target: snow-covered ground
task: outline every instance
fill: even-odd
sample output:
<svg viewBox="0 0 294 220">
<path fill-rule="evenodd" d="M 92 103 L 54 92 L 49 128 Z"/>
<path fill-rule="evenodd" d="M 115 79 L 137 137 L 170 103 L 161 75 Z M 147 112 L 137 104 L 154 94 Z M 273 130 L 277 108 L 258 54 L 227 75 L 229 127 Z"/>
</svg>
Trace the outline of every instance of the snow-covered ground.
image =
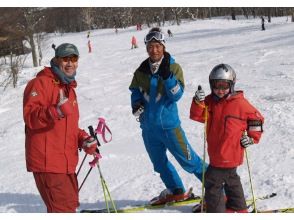
<svg viewBox="0 0 294 220">
<path fill-rule="evenodd" d="M 208 75 L 212 68 L 219 63 L 228 63 L 237 71 L 236 89 L 244 90 L 246 96 L 261 112 L 265 116 L 264 133 L 260 143 L 248 148 L 255 195 L 260 196 L 274 192 L 278 195 L 274 198 L 257 202 L 257 208 L 262 209 L 285 208 L 294 206 L 294 89 L 294 62 L 293 58 L 294 44 L 293 30 L 294 24 L 282 16 L 282 18 L 272 18 L 272 23 L 266 23 L 266 31 L 261 31 L 260 19 L 240 20 L 234 21 L 224 18 L 181 23 L 181 26 L 164 26 L 163 30 L 171 29 L 175 37 L 167 39 L 166 48 L 183 68 L 186 86 L 184 95 L 178 104 L 182 125 L 192 146 L 202 157 L 203 147 L 203 125 L 189 119 L 189 110 L 192 96 L 200 83 L 209 94 Z M 153 170 L 142 141 L 139 125 L 131 113 L 129 85 L 134 71 L 147 56 L 143 40 L 148 30 L 145 26 L 139 33 L 133 26 L 115 33 L 113 29 L 98 30 L 92 31 L 90 37 L 93 49 L 91 55 L 87 51 L 87 32 L 80 33 L 54 34 L 47 35 L 43 43 L 43 63 L 48 64 L 54 53 L 51 47 L 52 42 L 57 45 L 66 42 L 77 44 L 81 54 L 77 77 L 78 86 L 77 91 L 80 110 L 80 127 L 87 129 L 88 125 L 96 125 L 98 117 L 104 116 L 113 134 L 113 141 L 102 145 L 100 149 L 103 157 L 100 162 L 102 172 L 118 208 L 146 202 L 165 188 L 158 175 Z M 22 95 L 27 82 L 42 68 L 31 68 L 31 58 L 28 57 L 16 89 L 9 87 L 5 92 L 0 87 L 0 153 L 0 212 L 19 213 L 47 212 L 35 186 L 32 174 L 26 171 L 24 150 L 24 124 L 22 116 Z M 91 208 L 104 208 L 103 194 L 97 169 L 94 169 L 80 192 L 80 209 Z M 193 176 L 182 170 L 173 157 L 169 155 L 177 168 L 186 188 L 193 186 L 195 194 L 201 195 L 201 183 Z M 246 161 L 239 169 L 246 197 L 251 199 L 251 193 Z M 159 212 L 191 212 L 191 206 L 159 210 Z M 134 34 L 140 43 L 138 49 L 131 50 L 131 38 Z M 79 178 L 80 182 L 90 167 L 84 166 Z M 81 151 L 80 159 L 85 155 Z"/>
</svg>

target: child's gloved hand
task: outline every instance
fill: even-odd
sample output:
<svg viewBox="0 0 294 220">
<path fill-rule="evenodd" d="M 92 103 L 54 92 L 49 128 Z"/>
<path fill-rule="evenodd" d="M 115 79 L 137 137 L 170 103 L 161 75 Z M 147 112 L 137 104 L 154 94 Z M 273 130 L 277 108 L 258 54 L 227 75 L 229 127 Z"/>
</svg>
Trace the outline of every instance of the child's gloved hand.
<svg viewBox="0 0 294 220">
<path fill-rule="evenodd" d="M 242 147 L 245 148 L 249 147 L 250 145 L 254 144 L 253 138 L 252 138 L 247 135 L 247 131 L 246 133 L 245 131 L 240 140 L 240 142 Z"/>
<path fill-rule="evenodd" d="M 200 102 L 204 101 L 205 97 L 205 93 L 200 84 L 198 87 L 198 89 L 195 93 L 194 99 L 196 102 Z"/>
</svg>

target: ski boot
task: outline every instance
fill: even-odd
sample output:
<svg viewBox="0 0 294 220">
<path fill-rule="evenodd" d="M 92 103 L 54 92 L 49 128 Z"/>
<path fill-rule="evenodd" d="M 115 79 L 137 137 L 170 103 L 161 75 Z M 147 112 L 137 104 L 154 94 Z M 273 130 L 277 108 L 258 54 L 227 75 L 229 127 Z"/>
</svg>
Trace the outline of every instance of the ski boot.
<svg viewBox="0 0 294 220">
<path fill-rule="evenodd" d="M 194 194 L 192 192 L 192 188 L 190 188 L 188 192 L 183 192 L 183 190 L 181 189 L 177 189 L 172 192 L 171 190 L 167 189 L 163 190 L 160 194 L 159 196 L 153 198 L 149 203 L 151 205 L 162 205 L 168 203 L 183 201 L 187 200 L 191 198 L 194 198 Z"/>
</svg>

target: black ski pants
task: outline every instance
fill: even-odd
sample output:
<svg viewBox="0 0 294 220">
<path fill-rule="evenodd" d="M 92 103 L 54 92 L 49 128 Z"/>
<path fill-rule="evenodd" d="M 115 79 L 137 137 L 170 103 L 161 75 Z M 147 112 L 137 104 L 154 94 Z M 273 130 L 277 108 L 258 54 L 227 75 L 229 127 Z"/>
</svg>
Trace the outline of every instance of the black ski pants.
<svg viewBox="0 0 294 220">
<path fill-rule="evenodd" d="M 205 174 L 205 199 L 207 212 L 212 213 L 222 213 L 226 212 L 226 209 L 231 209 L 236 211 L 245 210 L 247 209 L 246 202 L 242 186 L 239 175 L 237 173 L 237 168 L 220 168 L 209 166 Z M 224 191 L 226 196 L 224 196 Z"/>
</svg>

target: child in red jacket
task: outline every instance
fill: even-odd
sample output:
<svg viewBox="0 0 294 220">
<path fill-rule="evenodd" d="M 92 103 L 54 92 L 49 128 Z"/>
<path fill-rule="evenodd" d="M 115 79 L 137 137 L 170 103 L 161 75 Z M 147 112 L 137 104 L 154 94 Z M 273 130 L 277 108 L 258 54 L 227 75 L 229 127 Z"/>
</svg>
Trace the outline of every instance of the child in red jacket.
<svg viewBox="0 0 294 220">
<path fill-rule="evenodd" d="M 262 127 L 264 119 L 257 109 L 254 107 L 245 99 L 242 91 L 235 91 L 234 87 L 236 80 L 236 74 L 232 67 L 226 64 L 219 64 L 213 68 L 209 76 L 209 81 L 211 90 L 211 94 L 205 97 L 204 91 L 199 87 L 195 94 L 191 105 L 190 114 L 190 119 L 204 123 L 205 107 L 207 105 L 207 134 L 208 152 L 210 163 L 205 175 L 205 199 L 207 212 L 224 212 L 228 211 L 239 212 L 247 212 L 246 202 L 240 178 L 237 173 L 237 167 L 242 164 L 244 155 L 244 149 L 254 143 L 258 143 L 263 131 Z M 223 191 L 228 199 L 224 199 Z"/>
</svg>

